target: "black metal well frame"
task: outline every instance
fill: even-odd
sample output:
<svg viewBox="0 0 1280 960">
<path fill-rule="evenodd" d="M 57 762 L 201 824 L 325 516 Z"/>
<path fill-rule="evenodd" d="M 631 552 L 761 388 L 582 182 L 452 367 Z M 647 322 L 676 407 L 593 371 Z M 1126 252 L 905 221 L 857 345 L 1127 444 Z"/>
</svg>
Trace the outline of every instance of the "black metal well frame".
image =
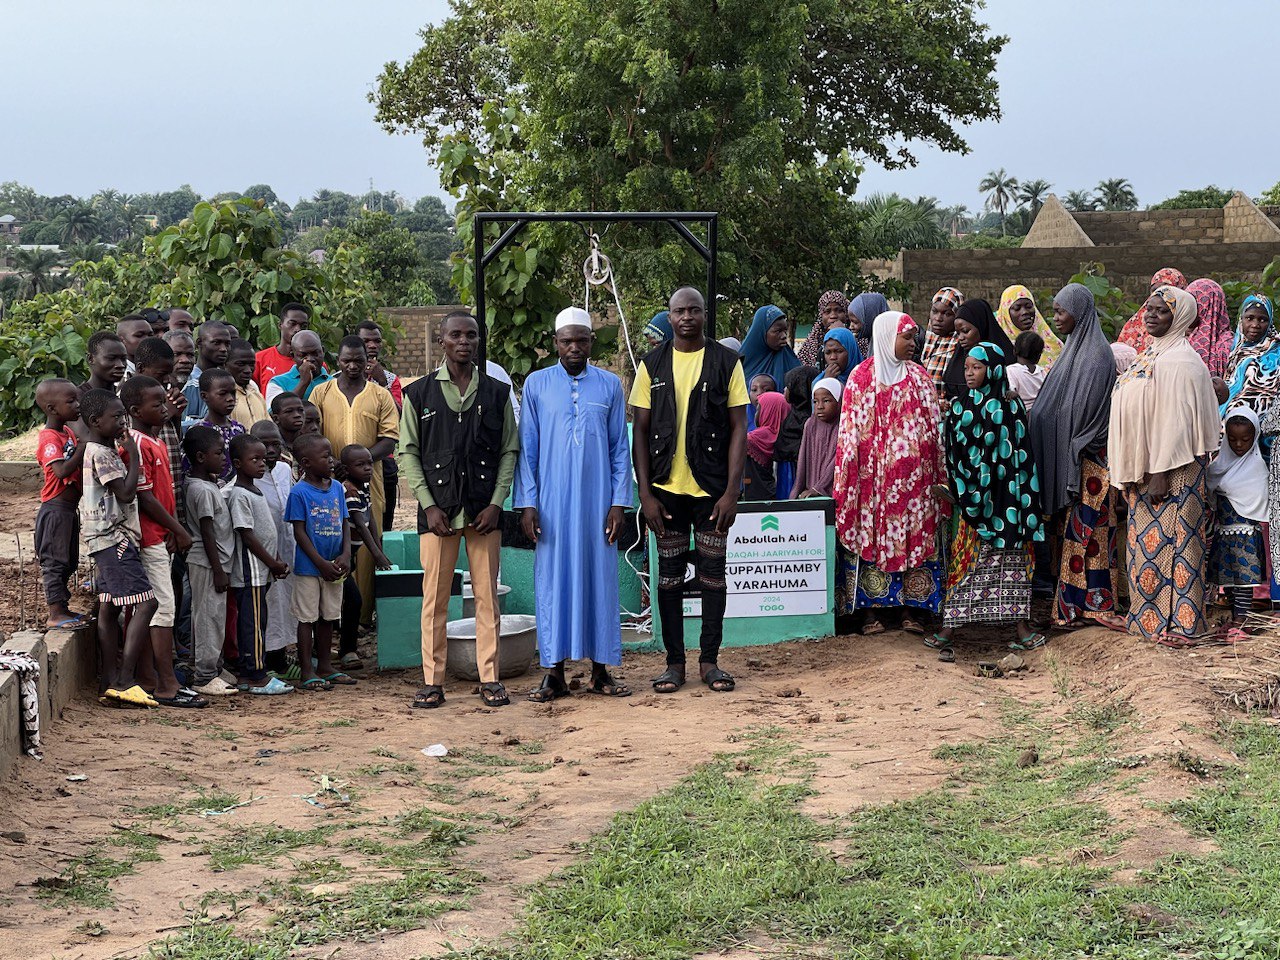
<svg viewBox="0 0 1280 960">
<path fill-rule="evenodd" d="M 706 304 L 706 336 L 714 339 L 717 295 L 717 276 L 718 212 L 662 211 L 640 212 L 584 212 L 478 212 L 474 214 L 474 262 L 476 313 L 480 336 L 480 362 L 487 358 L 487 316 L 485 290 L 485 272 L 488 265 L 530 222 L 667 222 L 707 263 Z M 489 223 L 509 224 L 491 247 L 486 248 L 484 227 Z M 687 223 L 707 223 L 707 243 L 703 243 L 688 228 Z"/>
</svg>

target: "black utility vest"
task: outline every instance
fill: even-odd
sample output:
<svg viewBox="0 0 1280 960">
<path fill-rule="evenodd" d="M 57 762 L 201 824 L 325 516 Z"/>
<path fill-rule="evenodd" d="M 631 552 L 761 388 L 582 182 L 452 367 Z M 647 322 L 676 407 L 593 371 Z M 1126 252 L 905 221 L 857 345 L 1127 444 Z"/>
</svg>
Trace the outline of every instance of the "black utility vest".
<svg viewBox="0 0 1280 960">
<path fill-rule="evenodd" d="M 738 355 L 711 338 L 705 344 L 701 376 L 688 401 L 685 453 L 693 475 L 699 486 L 712 497 L 720 498 L 728 486 L 729 456 L 731 434 L 728 402 L 731 379 L 738 359 Z M 673 367 L 673 342 L 667 341 L 648 354 L 642 361 L 651 378 L 649 447 L 650 449 L 650 482 L 660 484 L 669 479 L 673 461 L 678 426 Z"/>
<path fill-rule="evenodd" d="M 406 387 L 404 393 L 419 415 L 419 456 L 425 479 L 436 505 L 452 520 L 461 509 L 467 520 L 473 520 L 491 501 L 496 489 L 506 408 L 510 401 L 510 387 L 476 369 L 472 374 L 477 380 L 476 393 L 469 408 L 459 412 L 451 409 L 442 390 L 442 384 L 433 373 Z"/>
</svg>

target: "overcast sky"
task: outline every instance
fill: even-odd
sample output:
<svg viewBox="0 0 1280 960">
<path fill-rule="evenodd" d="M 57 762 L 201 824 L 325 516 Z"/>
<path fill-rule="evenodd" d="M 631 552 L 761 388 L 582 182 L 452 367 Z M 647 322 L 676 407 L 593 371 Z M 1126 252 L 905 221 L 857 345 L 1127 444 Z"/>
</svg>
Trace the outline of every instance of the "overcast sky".
<svg viewBox="0 0 1280 960">
<path fill-rule="evenodd" d="M 162 0 L 61 0 L 55 4 L 0 0 L 6 86 L 0 179 L 27 182 L 42 193 L 87 195 L 105 186 L 133 193 L 191 185 L 204 195 L 266 181 L 289 203 L 322 187 L 362 194 L 370 185 L 413 198 L 440 188 L 417 138 L 383 134 L 366 99 L 383 63 L 412 55 L 420 26 L 447 13 L 446 0 L 304 0 L 232 0 L 200 5 Z M 992 0 L 983 15 L 994 29 L 1012 37 L 999 66 L 1003 119 L 967 130 L 972 152 L 965 157 L 922 150 L 918 168 L 898 173 L 868 168 L 860 193 L 889 190 L 981 207 L 976 185 L 988 170 L 1002 166 L 1020 179 L 1046 178 L 1059 194 L 1112 177 L 1128 177 L 1144 205 L 1209 182 L 1257 195 L 1280 178 L 1280 165 L 1273 163 L 1280 131 L 1271 120 L 1265 53 L 1231 62 L 1222 54 L 1249 49 L 1240 42 L 1265 30 L 1273 6 L 1260 0 L 1234 0 L 1213 4 L 1210 17 L 1202 0 Z"/>
</svg>

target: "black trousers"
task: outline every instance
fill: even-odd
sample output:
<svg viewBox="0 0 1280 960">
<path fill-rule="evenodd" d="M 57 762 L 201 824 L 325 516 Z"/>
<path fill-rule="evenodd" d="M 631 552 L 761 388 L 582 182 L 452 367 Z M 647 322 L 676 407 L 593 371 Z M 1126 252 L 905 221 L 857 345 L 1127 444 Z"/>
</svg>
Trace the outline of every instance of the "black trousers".
<svg viewBox="0 0 1280 960">
<path fill-rule="evenodd" d="M 654 494 L 670 516 L 664 523 L 666 533 L 658 538 L 658 608 L 668 665 L 684 665 L 686 661 L 684 638 L 683 597 L 686 573 L 690 559 L 689 541 L 691 532 L 694 540 L 692 559 L 702 604 L 702 625 L 699 662 L 705 664 L 717 662 L 722 639 L 727 590 L 725 575 L 727 535 L 716 532 L 711 515 L 716 500 L 711 497 L 695 497 L 669 493 L 654 487 Z"/>
<path fill-rule="evenodd" d="M 50 605 L 66 605 L 70 599 L 68 580 L 75 575 L 79 558 L 80 525 L 77 504 L 56 498 L 41 503 L 36 516 L 34 546 L 40 564 L 46 601 Z"/>
</svg>

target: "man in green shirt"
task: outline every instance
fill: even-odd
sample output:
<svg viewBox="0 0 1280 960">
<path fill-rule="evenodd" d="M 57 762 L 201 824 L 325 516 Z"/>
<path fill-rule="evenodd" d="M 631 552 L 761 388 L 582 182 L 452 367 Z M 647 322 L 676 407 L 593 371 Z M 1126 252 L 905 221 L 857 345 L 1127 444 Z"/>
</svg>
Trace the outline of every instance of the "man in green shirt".
<svg viewBox="0 0 1280 960">
<path fill-rule="evenodd" d="M 404 389 L 398 456 L 401 472 L 419 501 L 418 530 L 423 571 L 422 654 L 425 685 L 414 697 L 414 708 L 435 708 L 444 702 L 443 684 L 447 649 L 446 624 L 450 591 L 461 538 L 465 540 L 476 605 L 476 637 L 481 696 L 487 706 L 504 706 L 510 702 L 497 673 L 500 620 L 496 594 L 501 538 L 501 511 L 514 479 L 519 447 L 518 431 L 510 402 L 510 387 L 486 375 L 475 363 L 479 342 L 478 323 L 468 312 L 455 312 L 444 318 L 437 338 L 446 360 L 434 374 L 420 379 Z"/>
</svg>

